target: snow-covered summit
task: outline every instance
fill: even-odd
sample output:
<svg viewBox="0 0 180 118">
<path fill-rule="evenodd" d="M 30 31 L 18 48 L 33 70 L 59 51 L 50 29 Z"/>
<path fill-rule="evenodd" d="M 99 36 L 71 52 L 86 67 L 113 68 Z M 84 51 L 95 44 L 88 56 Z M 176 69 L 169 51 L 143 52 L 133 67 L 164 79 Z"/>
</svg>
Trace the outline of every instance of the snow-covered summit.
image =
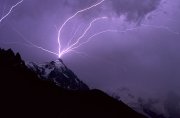
<svg viewBox="0 0 180 118">
<path fill-rule="evenodd" d="M 59 59 L 55 61 L 48 62 L 41 64 L 38 65 L 32 62 L 28 64 L 27 64 L 29 68 L 35 72 L 41 79 L 51 80 L 55 82 L 55 84 L 65 89 L 72 90 L 87 90 L 90 88 L 87 85 L 80 80 L 78 78 L 70 69 L 68 69 L 61 59 Z"/>
</svg>

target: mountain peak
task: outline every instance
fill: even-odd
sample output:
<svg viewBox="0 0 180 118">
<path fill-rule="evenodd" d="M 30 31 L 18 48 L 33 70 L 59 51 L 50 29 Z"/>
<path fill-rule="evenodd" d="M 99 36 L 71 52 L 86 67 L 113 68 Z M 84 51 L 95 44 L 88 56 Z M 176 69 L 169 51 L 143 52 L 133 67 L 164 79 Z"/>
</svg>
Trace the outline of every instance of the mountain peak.
<svg viewBox="0 0 180 118">
<path fill-rule="evenodd" d="M 32 63 L 28 64 L 28 67 L 36 73 L 39 77 L 39 78 L 53 81 L 55 84 L 65 89 L 72 90 L 89 90 L 89 87 L 79 79 L 78 78 L 70 69 L 66 67 L 67 66 L 63 63 L 62 59 L 59 59 L 54 61 L 48 62 L 38 65 L 34 63 Z"/>
</svg>

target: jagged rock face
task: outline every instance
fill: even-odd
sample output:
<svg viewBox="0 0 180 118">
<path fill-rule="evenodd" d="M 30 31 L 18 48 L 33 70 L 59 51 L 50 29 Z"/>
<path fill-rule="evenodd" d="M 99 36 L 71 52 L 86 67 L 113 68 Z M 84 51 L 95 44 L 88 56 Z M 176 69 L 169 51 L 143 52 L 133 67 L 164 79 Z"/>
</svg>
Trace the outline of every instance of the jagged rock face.
<svg viewBox="0 0 180 118">
<path fill-rule="evenodd" d="M 55 84 L 65 89 L 74 90 L 89 90 L 89 87 L 84 83 L 80 80 L 78 78 L 70 69 L 68 69 L 61 59 L 57 59 L 59 60 L 53 61 L 39 65 L 32 63 L 28 64 L 28 67 L 34 71 L 41 79 L 51 80 L 51 81 L 55 82 Z"/>
</svg>

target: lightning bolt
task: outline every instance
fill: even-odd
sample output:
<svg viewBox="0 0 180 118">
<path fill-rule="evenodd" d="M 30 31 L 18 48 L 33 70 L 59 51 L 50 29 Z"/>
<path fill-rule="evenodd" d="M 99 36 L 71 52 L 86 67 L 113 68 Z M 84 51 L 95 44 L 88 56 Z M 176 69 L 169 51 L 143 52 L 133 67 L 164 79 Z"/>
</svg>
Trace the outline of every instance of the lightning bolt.
<svg viewBox="0 0 180 118">
<path fill-rule="evenodd" d="M 146 27 L 156 29 L 160 29 L 165 30 L 171 33 L 176 35 L 180 35 L 180 32 L 177 32 L 166 26 L 159 26 L 155 25 L 141 24 L 141 26 L 139 26 L 123 30 L 118 30 L 110 29 L 104 30 L 94 34 L 91 36 L 85 41 L 81 43 L 80 43 L 76 46 L 70 49 L 74 50 L 82 46 L 83 45 L 87 44 L 88 43 L 95 37 L 109 32 L 110 33 L 126 33 L 130 31 L 134 31 L 141 28 Z"/>
<path fill-rule="evenodd" d="M 25 42 L 33 47 L 37 48 L 48 53 L 50 53 L 54 55 L 58 56 L 59 54 L 44 48 L 33 43 L 25 38 L 24 35 L 14 28 L 13 29 Z"/>
<path fill-rule="evenodd" d="M 105 0 L 101 0 L 101 1 L 97 3 L 92 5 L 92 6 L 86 8 L 78 11 L 73 15 L 66 20 L 59 29 L 58 34 L 58 38 L 59 52 L 59 57 L 60 59 L 61 55 L 64 51 L 61 52 L 61 33 L 64 27 L 68 22 L 79 14 L 86 11 L 91 9 L 103 3 Z"/>
<path fill-rule="evenodd" d="M 74 48 L 74 46 L 78 45 L 82 38 L 84 38 L 84 37 L 91 28 L 93 23 L 94 23 L 100 20 L 107 19 L 107 17 L 99 17 L 101 18 L 96 18 L 90 22 L 89 26 L 88 26 L 80 37 L 72 44 L 65 49 L 60 52 L 59 54 L 59 58 L 63 55 L 73 50 Z"/>
<path fill-rule="evenodd" d="M 14 8 L 21 4 L 24 0 L 22 0 L 16 3 L 16 4 L 12 6 L 8 12 L 8 13 L 1 17 L 3 18 L 0 18 L 0 23 L 7 17 L 10 15 Z"/>
<path fill-rule="evenodd" d="M 101 1 L 86 8 L 78 11 L 67 19 L 62 25 L 59 29 L 58 29 L 56 25 L 55 27 L 58 31 L 58 44 L 59 48 L 58 53 L 54 52 L 42 47 L 35 44 L 26 39 L 23 35 L 23 34 L 18 31 L 14 28 L 12 29 L 28 44 L 23 44 L 22 42 L 22 45 L 24 45 L 37 48 L 48 53 L 50 53 L 59 57 L 59 58 L 63 55 L 70 52 L 80 53 L 82 53 L 74 50 L 76 48 L 74 48 L 78 43 L 79 45 L 80 40 L 85 36 L 92 26 L 92 24 L 99 20 L 103 19 L 107 19 L 107 17 L 102 17 L 94 19 L 89 25 L 83 33 L 75 42 L 71 44 L 71 43 L 75 36 L 78 30 L 77 28 L 77 30 L 74 34 L 74 35 L 70 41 L 68 43 L 67 49 L 66 47 L 65 49 L 61 51 L 61 36 L 62 31 L 67 23 L 79 14 L 86 11 L 91 9 L 103 3 L 106 0 L 101 0 Z M 11 7 L 11 8 L 8 13 L 1 18 L 0 21 L 1 22 L 7 17 L 9 16 L 15 7 L 16 7 L 24 1 L 22 0 L 20 1 Z M 11 42 L 8 44 L 18 44 L 20 43 Z"/>
<path fill-rule="evenodd" d="M 86 11 L 98 6 L 102 4 L 105 0 L 102 0 L 84 9 L 78 11 L 68 18 L 65 21 L 59 28 L 55 25 L 55 27 L 57 31 L 58 52 L 58 53 L 47 49 L 37 45 L 30 41 L 25 38 L 22 33 L 21 33 L 15 29 L 13 30 L 27 43 L 21 43 L 23 45 L 33 47 L 41 50 L 59 57 L 60 58 L 64 55 L 71 52 L 82 54 L 82 52 L 79 52 L 75 50 L 91 41 L 94 37 L 110 32 L 111 33 L 125 33 L 130 31 L 134 31 L 140 28 L 146 27 L 151 28 L 158 29 L 162 29 L 174 34 L 179 35 L 180 35 L 180 33 L 175 31 L 168 27 L 164 26 L 150 25 L 146 24 L 142 24 L 139 26 L 123 30 L 107 29 L 96 33 L 92 35 L 84 41 L 81 39 L 84 39 L 87 34 L 91 29 L 95 23 L 99 21 L 108 19 L 108 17 L 101 17 L 93 19 L 85 29 L 81 35 L 77 38 L 75 38 L 78 32 L 81 25 L 76 29 L 71 39 L 67 42 L 67 46 L 64 48 L 63 48 L 61 43 L 62 39 L 62 32 L 65 26 L 74 18 L 81 13 L 86 12 Z M 11 7 L 11 8 L 7 14 L 6 14 L 1 18 L 0 19 L 0 23 L 7 17 L 10 15 L 14 8 L 21 4 L 24 1 L 22 0 L 21 0 Z M 9 44 L 20 44 L 20 43 L 14 42 L 9 42 Z"/>
<path fill-rule="evenodd" d="M 139 29 L 139 27 L 136 27 L 127 29 L 120 31 L 122 30 L 118 30 L 110 29 L 104 30 L 94 34 L 87 39 L 87 40 L 82 43 L 81 43 L 75 47 L 72 48 L 73 50 L 78 48 L 81 47 L 81 46 L 86 44 L 92 40 L 93 38 L 98 36 L 109 32 L 110 33 L 126 33 L 126 32 L 135 30 Z"/>
<path fill-rule="evenodd" d="M 71 43 L 75 37 L 81 26 L 80 24 L 74 33 L 70 41 L 68 41 L 68 45 L 69 47 Z"/>
<path fill-rule="evenodd" d="M 180 35 L 180 32 L 175 31 L 170 28 L 166 26 L 161 26 L 153 25 L 145 24 L 141 24 L 142 27 L 147 27 L 155 29 L 162 29 L 167 31 L 171 33 L 176 35 Z"/>
</svg>

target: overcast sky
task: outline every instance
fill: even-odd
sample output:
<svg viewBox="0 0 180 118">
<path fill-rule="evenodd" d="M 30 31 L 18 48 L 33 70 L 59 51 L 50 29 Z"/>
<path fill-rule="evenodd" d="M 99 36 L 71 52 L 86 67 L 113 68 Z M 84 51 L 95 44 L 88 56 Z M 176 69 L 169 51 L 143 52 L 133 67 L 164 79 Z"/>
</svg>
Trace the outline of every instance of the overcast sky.
<svg viewBox="0 0 180 118">
<path fill-rule="evenodd" d="M 131 28 L 136 27 L 136 30 L 129 31 L 122 33 L 116 33 L 108 32 L 93 38 L 90 42 L 77 49 L 76 51 L 83 52 L 78 54 L 73 52 L 62 56 L 62 58 L 69 68 L 73 70 L 78 76 L 82 80 L 92 87 L 99 88 L 105 90 L 115 90 L 122 87 L 127 87 L 142 93 L 144 92 L 150 95 L 151 93 L 166 92 L 170 90 L 175 90 L 180 89 L 180 37 L 178 33 L 180 30 L 180 25 L 179 21 L 180 17 L 180 0 L 106 0 L 106 1 L 94 8 L 80 14 L 69 22 L 62 31 L 62 47 L 65 48 L 65 44 L 69 41 L 78 27 L 79 29 L 75 38 L 76 39 L 94 18 L 105 16 L 109 19 L 95 22 L 91 29 L 83 39 L 83 41 L 95 33 L 103 30 L 110 29 L 118 30 L 120 31 Z M 0 47 L 5 49 L 12 48 L 14 51 L 19 52 L 26 61 L 34 61 L 38 63 L 42 63 L 46 61 L 56 60 L 58 57 L 31 46 L 21 37 L 23 37 L 37 45 L 58 53 L 57 33 L 57 29 L 62 25 L 65 20 L 76 12 L 100 1 L 97 0 L 24 0 L 20 5 L 15 8 L 11 14 L 0 23 Z M 16 4 L 19 0 L 0 0 L 0 17 L 7 13 L 12 5 Z"/>
</svg>

